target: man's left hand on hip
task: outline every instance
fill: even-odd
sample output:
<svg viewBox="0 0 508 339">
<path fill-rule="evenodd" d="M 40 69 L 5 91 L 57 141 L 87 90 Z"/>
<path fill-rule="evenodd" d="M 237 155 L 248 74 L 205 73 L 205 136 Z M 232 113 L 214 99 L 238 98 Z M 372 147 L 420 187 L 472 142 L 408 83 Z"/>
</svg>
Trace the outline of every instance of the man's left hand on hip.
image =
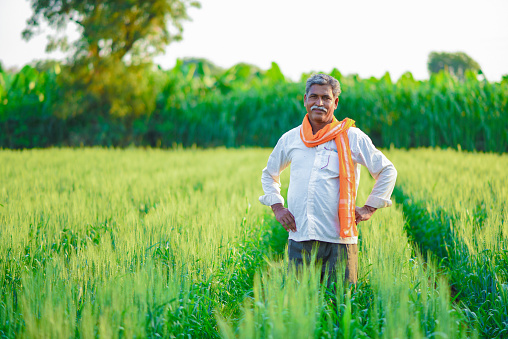
<svg viewBox="0 0 508 339">
<path fill-rule="evenodd" d="M 357 224 L 362 221 L 368 221 L 377 209 L 373 207 L 366 205 L 362 206 L 364 207 L 356 207 L 355 210 L 355 216 L 356 224 Z"/>
</svg>

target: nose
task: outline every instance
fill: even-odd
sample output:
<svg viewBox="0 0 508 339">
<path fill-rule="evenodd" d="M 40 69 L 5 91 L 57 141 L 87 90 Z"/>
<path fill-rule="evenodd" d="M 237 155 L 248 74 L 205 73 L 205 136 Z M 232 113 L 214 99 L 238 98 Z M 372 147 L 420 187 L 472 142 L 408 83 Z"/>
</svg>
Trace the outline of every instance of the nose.
<svg viewBox="0 0 508 339">
<path fill-rule="evenodd" d="M 319 106 L 323 106 L 323 101 L 321 97 L 318 97 L 316 101 L 316 104 Z"/>
</svg>

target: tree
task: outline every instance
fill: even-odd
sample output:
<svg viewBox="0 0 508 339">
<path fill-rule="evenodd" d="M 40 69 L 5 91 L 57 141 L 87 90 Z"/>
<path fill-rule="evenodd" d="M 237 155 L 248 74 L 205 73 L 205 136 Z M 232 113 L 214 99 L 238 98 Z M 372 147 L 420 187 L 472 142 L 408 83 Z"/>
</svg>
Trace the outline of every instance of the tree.
<svg viewBox="0 0 508 339">
<path fill-rule="evenodd" d="M 478 63 L 465 53 L 461 52 L 452 53 L 442 52 L 430 52 L 428 59 L 428 69 L 430 74 L 437 73 L 444 70 L 457 77 L 463 80 L 466 70 L 471 70 L 475 72 L 481 72 L 481 69 Z"/>
<path fill-rule="evenodd" d="M 33 12 L 22 35 L 27 40 L 38 33 L 42 22 L 46 22 L 55 32 L 48 37 L 47 51 L 59 49 L 68 52 L 70 56 L 67 67 L 61 76 L 64 90 L 63 99 L 72 101 L 70 105 L 60 101 L 58 111 L 65 115 L 75 115 L 81 112 L 95 113 L 99 115 L 134 116 L 145 113 L 150 110 L 149 106 L 154 104 L 146 87 L 145 74 L 150 68 L 153 56 L 163 51 L 165 46 L 182 38 L 182 22 L 190 19 L 187 13 L 188 7 L 200 7 L 199 2 L 191 0 L 30 0 Z M 69 44 L 66 34 L 61 33 L 71 21 L 79 27 L 80 39 Z"/>
<path fill-rule="evenodd" d="M 122 1 L 114 0 L 31 0 L 31 5 L 34 13 L 27 22 L 27 27 L 23 32 L 23 37 L 28 40 L 38 32 L 42 21 L 46 21 L 50 27 L 56 30 L 55 34 L 49 37 L 48 50 L 60 49 L 67 51 L 69 47 L 66 36 L 58 35 L 71 22 L 77 24 L 82 38 L 74 43 L 74 58 L 78 59 L 82 57 L 96 59 L 111 57 L 119 61 L 135 62 L 144 61 L 158 53 L 162 52 L 165 46 L 174 41 L 181 40 L 183 30 L 182 21 L 188 20 L 187 7 L 199 7 L 199 2 L 191 0 L 126 0 Z"/>
</svg>

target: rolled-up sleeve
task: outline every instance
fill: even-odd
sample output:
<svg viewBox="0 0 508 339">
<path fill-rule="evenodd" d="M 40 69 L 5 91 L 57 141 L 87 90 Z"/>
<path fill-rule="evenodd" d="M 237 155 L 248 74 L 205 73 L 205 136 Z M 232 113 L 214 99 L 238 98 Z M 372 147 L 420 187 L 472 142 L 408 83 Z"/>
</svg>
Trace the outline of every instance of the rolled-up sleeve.
<svg viewBox="0 0 508 339">
<path fill-rule="evenodd" d="M 267 166 L 263 169 L 261 179 L 262 187 L 265 194 L 259 197 L 259 201 L 263 204 L 269 206 L 278 203 L 284 204 L 284 199 L 280 193 L 280 173 L 288 166 L 290 162 L 287 156 L 285 147 L 286 139 L 286 135 L 283 135 L 279 140 L 268 159 Z"/>
<path fill-rule="evenodd" d="M 388 160 L 384 154 L 375 147 L 369 137 L 359 129 L 355 128 L 350 128 L 348 134 L 353 161 L 366 167 L 372 176 L 376 181 L 370 194 L 365 204 L 366 205 L 376 208 L 388 207 L 392 205 L 391 197 L 395 184 L 397 176 L 397 172 L 393 164 Z"/>
</svg>

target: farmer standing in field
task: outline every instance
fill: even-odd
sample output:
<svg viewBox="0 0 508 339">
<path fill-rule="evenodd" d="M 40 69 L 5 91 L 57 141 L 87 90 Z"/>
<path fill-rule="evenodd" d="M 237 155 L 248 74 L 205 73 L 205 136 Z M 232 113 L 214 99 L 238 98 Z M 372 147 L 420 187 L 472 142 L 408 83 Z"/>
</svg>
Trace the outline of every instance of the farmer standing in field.
<svg viewBox="0 0 508 339">
<path fill-rule="evenodd" d="M 333 114 L 338 105 L 341 84 L 335 78 L 324 74 L 314 74 L 307 80 L 304 98 L 304 105 L 307 111 L 301 125 L 285 133 L 280 139 L 269 157 L 267 164 L 262 173 L 262 184 L 265 195 L 259 198 L 261 203 L 271 207 L 277 219 L 289 233 L 288 254 L 290 262 L 294 262 L 297 268 L 303 264 L 304 257 L 309 263 L 311 250 L 315 247 L 317 252 L 317 260 L 323 261 L 322 274 L 328 268 L 330 277 L 335 277 L 337 264 L 341 262 L 345 264 L 345 283 L 357 284 L 358 275 L 358 236 L 357 223 L 370 219 L 376 209 L 391 206 L 390 198 L 395 184 L 397 173 L 393 165 L 372 143 L 369 137 L 354 125 L 354 121 L 347 118 L 339 122 Z M 360 177 L 360 165 L 365 166 L 376 181 L 364 207 L 356 207 L 356 194 Z M 280 174 L 289 164 L 291 167 L 288 194 L 288 208 L 284 208 L 284 199 L 280 193 Z"/>
</svg>

